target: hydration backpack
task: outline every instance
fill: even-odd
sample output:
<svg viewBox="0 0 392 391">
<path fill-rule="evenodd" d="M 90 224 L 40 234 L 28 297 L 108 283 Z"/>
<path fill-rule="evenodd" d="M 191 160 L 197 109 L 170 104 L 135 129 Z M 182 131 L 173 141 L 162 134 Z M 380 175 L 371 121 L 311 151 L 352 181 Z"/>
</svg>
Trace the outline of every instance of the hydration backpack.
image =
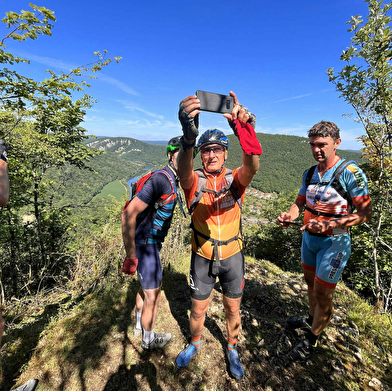
<svg viewBox="0 0 392 391">
<path fill-rule="evenodd" d="M 228 191 L 230 191 L 241 209 L 242 209 L 242 201 L 231 169 L 226 169 L 225 177 L 226 185 L 218 191 L 211 190 L 206 188 L 207 179 L 202 169 L 195 170 L 198 176 L 198 187 L 196 192 L 195 190 L 195 198 L 191 202 L 189 209 L 189 213 L 192 214 L 205 192 L 211 193 L 218 197 Z M 217 269 L 221 266 L 218 249 L 218 246 L 226 245 L 235 240 L 242 240 L 240 236 L 242 229 L 241 219 L 240 222 L 239 232 L 233 237 L 224 241 L 214 239 L 198 231 L 194 226 L 192 220 L 190 227 L 194 232 L 194 236 L 197 248 L 200 248 L 198 237 L 199 236 L 211 242 L 214 248 L 215 261 L 212 266 L 212 274 L 217 274 Z"/>
<path fill-rule="evenodd" d="M 318 184 L 332 187 L 334 189 L 345 199 L 346 199 L 352 211 L 354 209 L 353 205 L 352 200 L 349 193 L 345 191 L 340 182 L 340 177 L 343 172 L 350 164 L 355 163 L 355 161 L 352 160 L 348 161 L 344 161 L 338 166 L 333 175 L 330 181 L 321 182 L 317 182 Z M 311 179 L 317 166 L 318 165 L 313 165 L 308 171 L 305 179 L 305 183 L 306 189 L 311 183 Z M 326 213 L 322 212 L 316 211 L 306 206 L 305 205 L 305 209 L 309 210 L 313 214 L 320 215 L 328 217 L 336 217 L 336 215 Z"/>
<path fill-rule="evenodd" d="M 131 198 L 126 203 L 123 209 L 123 213 L 125 211 L 129 204 L 142 189 L 145 183 L 154 175 L 158 173 L 164 174 L 168 179 L 171 185 L 172 189 L 169 194 L 162 195 L 160 199 L 153 204 L 149 205 L 146 210 L 141 213 L 137 218 L 137 227 L 144 219 L 153 209 L 157 210 L 172 200 L 178 198 L 181 210 L 183 210 L 181 203 L 176 190 L 176 186 L 170 174 L 166 170 L 160 169 L 159 170 L 153 171 L 146 174 L 137 180 L 137 182 L 131 183 Z"/>
<path fill-rule="evenodd" d="M 223 188 L 218 191 L 211 190 L 206 188 L 207 179 L 202 169 L 198 169 L 194 171 L 198 174 L 198 187 L 195 193 L 195 198 L 191 202 L 189 209 L 189 213 L 192 214 L 202 197 L 205 192 L 211 193 L 218 197 L 226 192 L 230 190 L 234 198 L 238 204 L 241 210 L 242 208 L 242 204 L 241 197 L 238 190 L 237 186 L 234 180 L 233 174 L 231 169 L 226 169 L 225 178 L 226 184 Z"/>
</svg>

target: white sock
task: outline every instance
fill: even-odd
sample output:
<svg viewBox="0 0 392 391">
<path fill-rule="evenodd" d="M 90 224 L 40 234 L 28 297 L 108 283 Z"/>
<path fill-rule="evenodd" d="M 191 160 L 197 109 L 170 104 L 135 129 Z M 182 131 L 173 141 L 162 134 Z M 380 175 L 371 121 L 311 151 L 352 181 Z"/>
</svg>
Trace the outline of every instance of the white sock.
<svg viewBox="0 0 392 391">
<path fill-rule="evenodd" d="M 151 343 L 154 340 L 155 336 L 154 330 L 149 331 L 143 330 L 143 341 L 147 344 Z"/>
<path fill-rule="evenodd" d="M 137 311 L 136 312 L 136 324 L 135 328 L 140 330 L 142 329 L 141 322 L 141 317 L 142 313 Z"/>
</svg>

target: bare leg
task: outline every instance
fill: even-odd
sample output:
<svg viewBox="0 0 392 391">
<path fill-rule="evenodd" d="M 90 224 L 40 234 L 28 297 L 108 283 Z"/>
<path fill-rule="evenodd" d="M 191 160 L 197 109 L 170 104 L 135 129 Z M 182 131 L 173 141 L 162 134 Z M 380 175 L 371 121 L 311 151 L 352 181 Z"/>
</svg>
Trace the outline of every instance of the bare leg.
<svg viewBox="0 0 392 391">
<path fill-rule="evenodd" d="M 161 287 L 158 288 L 145 290 L 144 291 L 144 298 L 142 311 L 142 315 L 141 319 L 143 330 L 152 331 L 154 327 L 156 319 L 158 307 L 158 302 L 160 297 L 161 291 Z"/>
<path fill-rule="evenodd" d="M 312 271 L 304 269 L 304 275 L 306 283 L 308 287 L 308 292 L 309 310 L 309 314 L 314 317 L 314 314 L 316 306 L 316 301 L 314 295 L 314 287 L 315 281 L 314 283 L 315 275 L 315 271 Z"/>
<path fill-rule="evenodd" d="M 192 305 L 190 319 L 190 330 L 192 336 L 197 336 L 201 335 L 204 325 L 205 319 L 209 304 L 209 298 L 202 301 L 196 300 L 192 298 Z"/>
<path fill-rule="evenodd" d="M 140 313 L 142 313 L 144 300 L 144 292 L 142 288 L 140 287 L 138 292 L 136 296 L 136 311 Z"/>
<path fill-rule="evenodd" d="M 332 304 L 334 289 L 330 289 L 326 288 L 316 282 L 314 283 L 313 298 L 315 304 L 313 324 L 311 332 L 315 335 L 319 335 L 328 325 L 332 317 L 333 311 L 333 304 Z"/>
<path fill-rule="evenodd" d="M 239 310 L 241 301 L 241 298 L 234 299 L 223 296 L 223 302 L 225 310 L 225 314 L 227 327 L 228 335 L 233 338 L 238 338 L 241 322 L 241 318 Z"/>
</svg>

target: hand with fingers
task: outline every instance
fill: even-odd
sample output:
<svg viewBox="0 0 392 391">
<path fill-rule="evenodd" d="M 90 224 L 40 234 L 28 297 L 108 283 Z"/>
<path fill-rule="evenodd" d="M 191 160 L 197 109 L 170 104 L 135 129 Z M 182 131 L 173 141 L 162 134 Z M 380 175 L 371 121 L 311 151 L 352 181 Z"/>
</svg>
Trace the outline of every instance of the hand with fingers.
<svg viewBox="0 0 392 391">
<path fill-rule="evenodd" d="M 181 101 L 178 115 L 180 122 L 182 126 L 183 133 L 186 140 L 192 141 L 196 139 L 199 133 L 198 128 L 199 125 L 200 103 L 199 99 L 197 99 L 196 95 L 191 95 Z"/>
<path fill-rule="evenodd" d="M 228 121 L 230 126 L 239 140 L 242 148 L 246 155 L 262 155 L 262 149 L 255 132 L 256 118 L 254 114 L 250 113 L 248 109 L 239 103 L 237 97 L 235 93 L 231 91 L 230 94 L 234 99 L 234 106 L 233 110 L 231 114 L 224 114 L 224 116 Z"/>
</svg>

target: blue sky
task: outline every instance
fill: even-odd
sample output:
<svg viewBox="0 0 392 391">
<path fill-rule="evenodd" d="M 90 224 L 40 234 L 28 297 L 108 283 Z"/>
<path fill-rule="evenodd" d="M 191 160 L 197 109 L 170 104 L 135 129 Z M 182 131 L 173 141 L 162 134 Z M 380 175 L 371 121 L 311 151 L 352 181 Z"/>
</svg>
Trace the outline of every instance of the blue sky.
<svg viewBox="0 0 392 391">
<path fill-rule="evenodd" d="M 339 59 L 340 54 L 350 43 L 351 35 L 346 24 L 352 15 L 367 16 L 367 4 L 361 0 L 296 0 L 266 1 L 258 0 L 228 1 L 196 0 L 192 2 L 180 1 L 140 1 L 36 0 L 34 4 L 54 10 L 57 19 L 52 36 L 21 43 L 6 40 L 7 50 L 30 60 L 31 64 L 17 67 L 20 72 L 36 79 L 44 79 L 46 69 L 61 72 L 91 62 L 95 51 L 108 50 L 108 57 L 123 56 L 119 64 L 113 63 L 102 70 L 86 92 L 97 99 L 97 103 L 88 111 L 84 125 L 90 134 L 101 136 L 125 136 L 143 140 L 166 140 L 181 133 L 177 115 L 179 102 L 199 89 L 225 94 L 234 91 L 241 102 L 257 115 L 256 132 L 305 136 L 310 127 L 321 120 L 331 120 L 341 128 L 342 149 L 358 149 L 362 146 L 354 139 L 365 133 L 361 126 L 343 115 L 353 113 L 353 109 L 342 100 L 325 73 L 329 67 L 341 68 L 344 64 Z M 220 114 L 202 113 L 200 119 L 200 130 L 216 127 L 230 134 L 227 122 Z M 1 12 L 28 10 L 28 1 L 2 0 L 0 6 Z M 1 25 L 1 38 L 5 36 L 7 30 Z"/>
</svg>

